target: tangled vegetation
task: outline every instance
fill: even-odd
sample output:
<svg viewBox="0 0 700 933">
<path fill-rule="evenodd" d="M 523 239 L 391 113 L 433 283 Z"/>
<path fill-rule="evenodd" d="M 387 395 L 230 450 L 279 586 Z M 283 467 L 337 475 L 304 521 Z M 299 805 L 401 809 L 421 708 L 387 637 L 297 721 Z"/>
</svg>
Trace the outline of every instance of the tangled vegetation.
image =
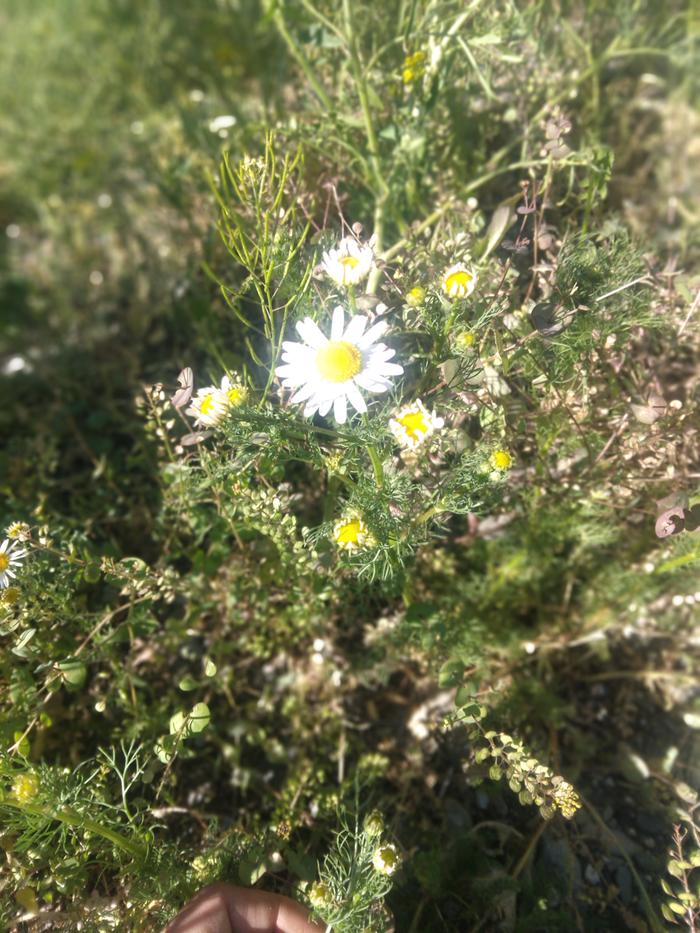
<svg viewBox="0 0 700 933">
<path fill-rule="evenodd" d="M 286 894 L 306 905 L 329 933 L 700 928 L 698 615 L 700 542 L 698 392 L 700 207 L 697 15 L 683 4 L 421 0 L 213 0 L 205 5 L 153 0 L 7 0 L 0 12 L 0 285 L 1 485 L 0 606 L 0 928 L 11 930 L 157 930 L 207 883 L 224 880 Z"/>
</svg>

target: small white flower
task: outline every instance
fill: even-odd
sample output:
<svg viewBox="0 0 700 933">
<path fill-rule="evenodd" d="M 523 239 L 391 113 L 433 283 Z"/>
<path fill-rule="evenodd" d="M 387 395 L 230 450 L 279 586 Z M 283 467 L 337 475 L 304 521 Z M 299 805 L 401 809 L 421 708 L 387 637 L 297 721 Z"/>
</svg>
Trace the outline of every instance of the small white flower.
<svg viewBox="0 0 700 933">
<path fill-rule="evenodd" d="M 26 541 L 31 538 L 30 527 L 27 523 L 20 521 L 16 521 L 8 525 L 5 532 L 7 538 L 22 541 Z"/>
<path fill-rule="evenodd" d="M 374 253 L 371 241 L 364 246 L 352 237 L 344 237 L 337 248 L 326 251 L 322 258 L 322 267 L 326 274 L 341 286 L 355 285 L 367 277 L 373 265 Z"/>
<path fill-rule="evenodd" d="M 210 386 L 199 389 L 192 401 L 190 406 L 185 413 L 194 417 L 196 426 L 216 427 L 223 420 L 232 408 L 243 403 L 246 399 L 247 391 L 243 385 L 224 376 L 221 381 L 220 387 Z"/>
<path fill-rule="evenodd" d="M 400 858 L 394 844 L 385 844 L 376 849 L 372 858 L 372 863 L 375 870 L 381 874 L 388 875 L 392 875 L 396 870 L 400 863 Z"/>
<path fill-rule="evenodd" d="M 444 274 L 442 280 L 443 288 L 448 297 L 453 298 L 461 298 L 466 297 L 472 294 L 476 285 L 477 277 L 475 273 L 463 263 L 459 263 L 450 267 Z"/>
<path fill-rule="evenodd" d="M 17 566 L 20 564 L 27 553 L 26 549 L 17 549 L 17 541 L 10 542 L 7 538 L 0 545 L 0 588 L 5 588 L 9 586 L 11 581 L 16 575 Z"/>
<path fill-rule="evenodd" d="M 304 343 L 284 342 L 282 358 L 284 362 L 276 371 L 284 387 L 297 389 L 290 402 L 305 402 L 304 415 L 310 418 L 317 412 L 324 416 L 333 408 L 334 419 L 341 425 L 347 420 L 347 401 L 360 413 L 368 411 L 360 389 L 373 393 L 384 393 L 391 387 L 390 377 L 401 375 L 404 371 L 400 365 L 388 362 L 396 352 L 376 340 L 386 331 L 388 324 L 382 320 L 365 331 L 368 320 L 363 314 L 351 318 L 345 328 L 343 307 L 337 306 L 333 314 L 330 337 L 326 337 L 317 325 L 308 317 L 296 323 L 297 330 Z"/>
<path fill-rule="evenodd" d="M 389 424 L 390 429 L 400 444 L 410 449 L 414 449 L 421 445 L 430 435 L 444 427 L 444 419 L 427 410 L 419 398 L 400 409 L 394 417 L 390 419 Z"/>
<path fill-rule="evenodd" d="M 210 132 L 217 133 L 222 130 L 226 130 L 234 126 L 237 122 L 237 118 L 233 115 L 220 115 L 211 120 L 208 125 Z"/>
</svg>

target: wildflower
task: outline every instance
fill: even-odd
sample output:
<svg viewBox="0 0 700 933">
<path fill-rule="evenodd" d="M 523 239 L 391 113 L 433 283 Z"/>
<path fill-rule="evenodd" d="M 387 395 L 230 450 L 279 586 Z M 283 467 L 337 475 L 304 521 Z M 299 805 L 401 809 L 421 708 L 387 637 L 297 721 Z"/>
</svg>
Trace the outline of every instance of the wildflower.
<svg viewBox="0 0 700 933">
<path fill-rule="evenodd" d="M 334 524 L 333 536 L 336 543 L 340 549 L 351 551 L 364 547 L 368 542 L 370 538 L 368 528 L 359 516 L 347 516 Z"/>
<path fill-rule="evenodd" d="M 6 529 L 6 534 L 7 538 L 25 541 L 30 539 L 30 527 L 26 522 L 16 521 L 10 524 Z"/>
<path fill-rule="evenodd" d="M 425 289 L 419 286 L 411 288 L 406 298 L 406 301 L 409 306 L 413 308 L 419 307 L 423 302 L 425 298 Z"/>
<path fill-rule="evenodd" d="M 462 298 L 471 295 L 475 288 L 477 279 L 476 274 L 463 263 L 459 263 L 452 266 L 444 273 L 442 281 L 444 292 L 451 298 Z"/>
<path fill-rule="evenodd" d="M 422 77 L 425 71 L 425 64 L 426 54 L 422 51 L 417 52 L 405 57 L 402 68 L 402 77 L 404 84 L 410 84 Z"/>
<path fill-rule="evenodd" d="M 27 549 L 16 550 L 16 541 L 10 542 L 7 537 L 0 545 L 0 588 L 5 588 L 10 586 L 10 579 L 15 577 L 16 573 L 16 567 L 27 554 Z"/>
<path fill-rule="evenodd" d="M 389 427 L 400 444 L 406 448 L 414 449 L 420 445 L 432 434 L 444 426 L 444 420 L 426 409 L 419 398 L 405 406 L 389 422 Z"/>
<path fill-rule="evenodd" d="M 377 810 L 373 810 L 366 817 L 364 821 L 364 831 L 370 836 L 379 836 L 384 830 L 384 821 L 381 813 Z"/>
<path fill-rule="evenodd" d="M 219 115 L 211 120 L 208 125 L 209 131 L 213 133 L 218 133 L 223 130 L 227 130 L 232 127 L 238 122 L 234 115 L 226 114 L 228 115 Z"/>
<path fill-rule="evenodd" d="M 30 803 L 38 795 L 40 784 L 38 775 L 29 772 L 16 776 L 13 783 L 12 790 L 12 794 L 17 801 L 22 804 Z"/>
<path fill-rule="evenodd" d="M 476 338 L 473 332 L 469 331 L 464 331 L 457 336 L 455 341 L 458 348 L 462 351 L 470 350 L 474 345 L 476 341 Z"/>
<path fill-rule="evenodd" d="M 557 784 L 553 793 L 553 800 L 555 805 L 566 819 L 571 819 L 582 805 L 579 797 L 573 786 L 564 780 L 560 780 Z"/>
<path fill-rule="evenodd" d="M 513 459 L 508 451 L 501 449 L 497 449 L 490 455 L 490 463 L 494 470 L 505 471 L 512 467 Z"/>
<path fill-rule="evenodd" d="M 19 600 L 21 593 L 20 589 L 16 586 L 7 586 L 0 595 L 0 605 L 7 606 L 11 606 L 17 603 Z"/>
<path fill-rule="evenodd" d="M 232 379 L 228 376 L 223 376 L 220 387 L 225 394 L 231 407 L 236 407 L 246 402 L 248 393 L 246 387 L 236 378 Z"/>
<path fill-rule="evenodd" d="M 237 381 L 232 381 L 227 375 L 221 379 L 220 387 L 210 386 L 199 389 L 192 401 L 191 406 L 186 410 L 186 414 L 193 416 L 196 424 L 208 427 L 214 427 L 221 423 L 231 409 L 245 402 L 247 391 L 244 386 Z"/>
<path fill-rule="evenodd" d="M 333 901 L 332 893 L 328 885 L 324 882 L 315 882 L 310 888 L 308 892 L 308 899 L 314 909 L 322 908 L 330 905 Z"/>
<path fill-rule="evenodd" d="M 392 875 L 400 864 L 400 858 L 394 844 L 385 844 L 376 849 L 372 858 L 372 863 L 375 870 L 381 874 L 388 875 Z"/>
<path fill-rule="evenodd" d="M 403 374 L 401 365 L 387 362 L 394 356 L 395 351 L 376 341 L 387 328 L 386 322 L 377 322 L 365 332 L 368 317 L 361 315 L 353 316 L 345 328 L 343 307 L 337 306 L 333 314 L 330 339 L 326 337 L 315 323 L 308 317 L 295 325 L 304 343 L 284 342 L 283 365 L 278 367 L 275 373 L 282 378 L 283 387 L 297 389 L 290 402 L 305 402 L 304 415 L 311 418 L 318 411 L 323 417 L 333 408 L 334 419 L 341 425 L 347 420 L 347 401 L 359 412 L 367 412 L 367 406 L 359 390 L 380 393 L 387 391 L 391 384 L 389 377 Z"/>
<path fill-rule="evenodd" d="M 374 253 L 372 246 L 372 241 L 365 245 L 360 244 L 357 240 L 351 237 L 344 237 L 340 242 L 338 247 L 324 252 L 322 259 L 322 267 L 326 274 L 339 285 L 344 286 L 355 285 L 367 277 L 373 265 Z"/>
</svg>

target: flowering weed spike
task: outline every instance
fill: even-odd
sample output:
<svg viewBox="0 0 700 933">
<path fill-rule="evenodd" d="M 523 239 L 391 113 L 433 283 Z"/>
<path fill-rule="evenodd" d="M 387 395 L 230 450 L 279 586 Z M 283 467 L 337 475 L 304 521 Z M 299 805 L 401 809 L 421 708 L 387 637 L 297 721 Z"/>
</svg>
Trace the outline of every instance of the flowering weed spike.
<svg viewBox="0 0 700 933">
<path fill-rule="evenodd" d="M 373 393 L 385 393 L 391 385 L 390 377 L 403 374 L 402 366 L 389 362 L 396 352 L 376 340 L 386 331 L 387 324 L 381 320 L 365 331 L 368 321 L 365 315 L 354 315 L 345 327 L 343 307 L 337 305 L 333 314 L 330 337 L 326 337 L 317 325 L 308 316 L 297 323 L 297 330 L 304 343 L 283 342 L 283 363 L 276 371 L 284 387 L 296 389 L 290 402 L 305 402 L 304 416 L 311 417 L 318 412 L 324 417 L 332 409 L 336 423 L 343 424 L 347 419 L 347 402 L 359 413 L 367 412 L 367 407 L 360 389 Z"/>
</svg>

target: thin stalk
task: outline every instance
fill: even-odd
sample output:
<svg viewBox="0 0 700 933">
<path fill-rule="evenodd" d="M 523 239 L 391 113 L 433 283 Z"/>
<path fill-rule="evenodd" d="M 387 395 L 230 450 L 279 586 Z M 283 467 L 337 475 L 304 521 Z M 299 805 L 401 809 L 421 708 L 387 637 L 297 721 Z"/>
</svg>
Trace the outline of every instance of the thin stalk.
<svg viewBox="0 0 700 933">
<path fill-rule="evenodd" d="M 382 489 L 384 480 L 382 463 L 377 451 L 373 445 L 368 445 L 367 449 L 373 468 L 378 487 Z"/>
<path fill-rule="evenodd" d="M 70 826 L 83 829 L 105 838 L 119 848 L 128 853 L 137 860 L 144 861 L 147 856 L 147 849 L 140 845 L 129 840 L 119 833 L 88 818 L 84 817 L 70 809 L 55 811 L 31 803 L 23 804 L 6 797 L 3 803 L 37 816 L 55 820 Z"/>
<path fill-rule="evenodd" d="M 274 13 L 275 24 L 286 43 L 290 52 L 301 68 L 310 85 L 326 110 L 331 113 L 335 110 L 330 98 L 316 77 L 310 63 L 300 46 L 287 27 L 283 14 L 279 8 Z"/>
</svg>

